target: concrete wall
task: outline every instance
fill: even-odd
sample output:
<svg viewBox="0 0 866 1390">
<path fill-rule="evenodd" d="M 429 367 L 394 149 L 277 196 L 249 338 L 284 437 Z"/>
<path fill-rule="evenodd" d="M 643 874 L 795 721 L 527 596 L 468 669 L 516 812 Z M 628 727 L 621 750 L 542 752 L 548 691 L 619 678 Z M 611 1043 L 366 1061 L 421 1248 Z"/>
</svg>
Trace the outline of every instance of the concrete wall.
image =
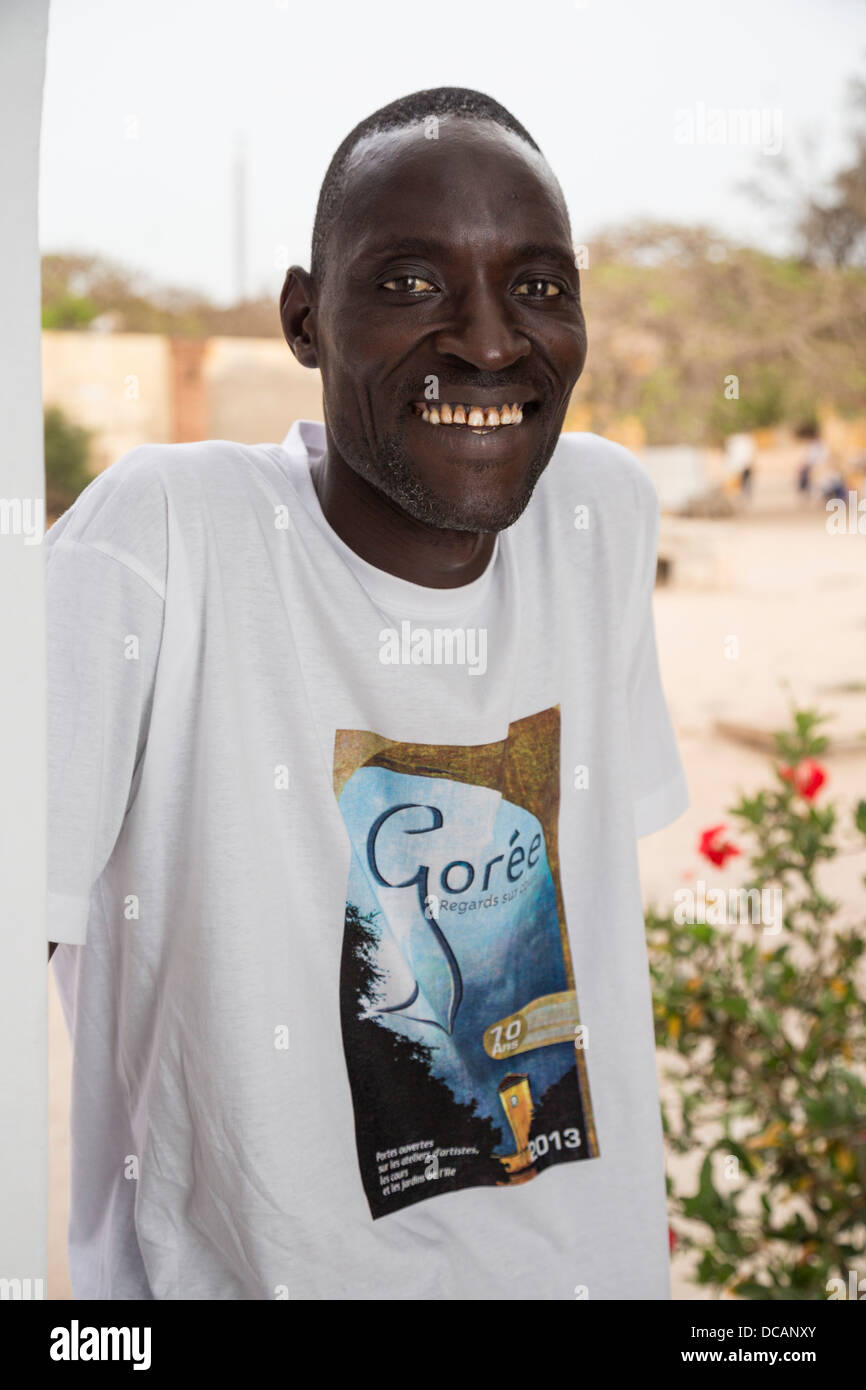
<svg viewBox="0 0 866 1390">
<path fill-rule="evenodd" d="M 94 431 L 90 464 L 94 474 L 101 471 L 127 451 L 142 442 L 170 442 L 173 437 L 173 416 L 171 382 L 171 357 L 167 339 L 158 335 L 44 331 L 42 337 L 43 405 L 58 405 L 73 421 Z"/>
<path fill-rule="evenodd" d="M 322 419 L 320 373 L 299 366 L 282 340 L 227 337 L 185 339 L 149 334 L 44 331 L 42 335 L 43 400 L 46 406 L 58 404 L 72 420 L 94 431 L 90 469 L 98 473 L 130 449 L 143 442 L 182 442 L 213 437 L 249 443 L 281 441 L 295 418 Z"/>
<path fill-rule="evenodd" d="M 221 337 L 208 340 L 204 364 L 208 409 L 209 437 L 235 440 L 246 443 L 281 442 L 295 418 L 323 419 L 320 373 L 300 366 L 283 340 Z"/>
</svg>

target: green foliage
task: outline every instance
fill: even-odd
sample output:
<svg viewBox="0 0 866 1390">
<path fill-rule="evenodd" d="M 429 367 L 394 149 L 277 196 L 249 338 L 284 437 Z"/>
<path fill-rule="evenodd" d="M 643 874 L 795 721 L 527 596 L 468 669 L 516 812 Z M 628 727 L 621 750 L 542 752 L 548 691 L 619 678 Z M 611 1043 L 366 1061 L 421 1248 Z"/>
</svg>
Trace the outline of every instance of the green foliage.
<svg viewBox="0 0 866 1390">
<path fill-rule="evenodd" d="M 866 318 L 866 273 L 856 266 L 810 265 L 728 242 L 707 228 L 648 222 L 601 234 L 590 246 L 590 265 L 581 274 L 581 291 L 590 336 L 587 366 L 574 398 L 592 406 L 592 429 L 603 431 L 625 415 L 640 418 L 650 444 L 721 444 L 730 433 L 786 423 L 794 426 L 816 414 L 819 404 L 831 405 L 838 413 L 861 412 L 866 388 L 866 361 L 851 350 L 858 324 Z M 737 377 L 737 395 L 730 394 L 729 377 Z"/>
<path fill-rule="evenodd" d="M 46 511 L 49 516 L 58 516 L 69 507 L 91 480 L 88 463 L 91 432 L 71 422 L 59 407 L 53 406 L 46 409 L 44 415 L 44 433 L 46 492 Z"/>
<path fill-rule="evenodd" d="M 185 337 L 203 337 L 223 334 L 249 336 L 281 336 L 281 327 L 274 295 L 268 295 L 222 308 L 199 292 L 157 284 L 144 274 L 102 256 L 53 253 L 42 256 L 42 324 L 45 329 L 72 330 L 85 328 L 96 316 L 109 313 L 118 331 L 154 333 Z"/>
<path fill-rule="evenodd" d="M 758 364 L 741 385 L 739 397 L 730 400 L 720 397 L 714 398 L 709 418 L 710 432 L 714 438 L 722 438 L 731 433 L 754 430 L 778 424 L 799 414 L 799 401 L 792 399 L 790 372 L 780 365 Z"/>
<path fill-rule="evenodd" d="M 776 735 L 779 758 L 771 785 L 729 808 L 749 846 L 747 889 L 781 889 L 783 910 L 781 931 L 767 933 L 760 923 L 684 925 L 652 910 L 647 914 L 657 1044 L 663 1051 L 677 1101 L 662 1107 L 667 1144 L 674 1154 L 703 1154 L 697 1190 L 686 1194 L 669 1181 L 678 1247 L 698 1253 L 697 1282 L 750 1300 L 824 1299 L 829 1278 L 847 1278 L 852 1267 L 862 1275 L 866 1224 L 866 1012 L 864 927 L 839 926 L 840 905 L 825 894 L 817 880 L 820 866 L 842 852 L 866 852 L 866 801 L 859 802 L 849 827 L 832 804 L 821 805 L 818 758 L 827 745 L 816 711 L 796 710 L 791 728 Z M 799 782 L 789 771 L 799 767 L 812 777 Z"/>
<path fill-rule="evenodd" d="M 90 298 L 64 293 L 52 303 L 43 304 L 42 313 L 42 329 L 66 330 L 79 329 L 88 325 L 97 315 L 98 311 L 96 306 Z"/>
</svg>

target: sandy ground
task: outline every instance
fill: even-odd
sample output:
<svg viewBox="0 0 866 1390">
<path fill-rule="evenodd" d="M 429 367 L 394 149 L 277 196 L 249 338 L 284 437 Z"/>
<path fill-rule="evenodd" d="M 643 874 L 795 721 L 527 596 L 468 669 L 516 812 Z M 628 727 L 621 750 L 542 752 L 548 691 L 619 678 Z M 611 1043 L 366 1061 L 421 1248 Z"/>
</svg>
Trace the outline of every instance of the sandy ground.
<svg viewBox="0 0 866 1390">
<path fill-rule="evenodd" d="M 849 739 L 866 728 L 866 535 L 830 535 L 821 508 L 797 509 L 787 479 L 759 476 L 753 506 L 735 520 L 709 522 L 664 520 L 664 540 L 676 557 L 672 582 L 656 593 L 656 625 L 662 673 L 690 788 L 691 808 L 676 824 L 641 842 L 641 865 L 645 900 L 670 905 L 675 889 L 696 872 L 709 883 L 733 883 L 698 859 L 695 848 L 700 829 L 725 819 L 724 811 L 743 790 L 756 790 L 766 779 L 767 757 L 715 732 L 717 719 L 771 729 L 785 726 L 792 697 L 801 705 L 816 705 L 836 717 L 827 731 Z M 68 1107 L 71 1052 L 52 979 L 51 986 L 51 1166 L 49 1298 L 70 1298 L 64 1238 L 68 1214 Z M 830 794 L 849 805 L 866 794 L 866 741 L 861 751 L 827 755 Z M 863 855 L 840 861 L 827 881 L 847 906 L 851 919 L 864 902 L 860 876 L 866 871 Z M 708 1294 L 689 1283 L 687 1266 L 675 1258 L 673 1290 L 676 1299 L 706 1298 Z M 694 1165 L 671 1167 L 677 1179 Z"/>
</svg>

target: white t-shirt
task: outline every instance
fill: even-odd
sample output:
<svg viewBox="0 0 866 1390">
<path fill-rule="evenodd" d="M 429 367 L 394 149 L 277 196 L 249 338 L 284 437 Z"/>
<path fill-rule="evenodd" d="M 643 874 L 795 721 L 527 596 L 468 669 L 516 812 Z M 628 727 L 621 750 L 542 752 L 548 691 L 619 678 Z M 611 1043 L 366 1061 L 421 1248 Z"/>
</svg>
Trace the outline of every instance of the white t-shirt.
<svg viewBox="0 0 866 1390">
<path fill-rule="evenodd" d="M 446 590 L 421 587 L 366 564 L 330 529 L 317 500 L 309 462 L 324 449 L 324 426 L 299 420 L 281 446 L 219 442 L 139 446 L 97 477 L 46 535 L 49 662 L 49 940 L 74 1048 L 70 1262 L 75 1297 L 107 1299 L 668 1299 L 667 1224 L 652 1015 L 635 840 L 681 814 L 688 796 L 659 677 L 651 608 L 659 508 L 649 474 L 627 450 L 592 434 L 564 434 L 521 519 L 498 537 L 490 565 L 473 584 Z"/>
</svg>

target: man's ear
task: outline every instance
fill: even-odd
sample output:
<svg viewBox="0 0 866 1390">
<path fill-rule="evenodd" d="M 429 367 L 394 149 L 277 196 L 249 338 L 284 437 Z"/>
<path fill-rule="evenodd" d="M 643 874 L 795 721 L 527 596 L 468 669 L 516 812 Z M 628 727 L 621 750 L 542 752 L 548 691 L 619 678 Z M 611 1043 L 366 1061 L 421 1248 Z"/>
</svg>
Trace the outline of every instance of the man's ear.
<svg viewBox="0 0 866 1390">
<path fill-rule="evenodd" d="M 279 302 L 280 316 L 283 332 L 288 345 L 300 364 L 314 369 L 319 365 L 315 342 L 315 317 L 313 283 L 311 275 L 299 266 L 291 266 L 287 272 Z"/>
</svg>

